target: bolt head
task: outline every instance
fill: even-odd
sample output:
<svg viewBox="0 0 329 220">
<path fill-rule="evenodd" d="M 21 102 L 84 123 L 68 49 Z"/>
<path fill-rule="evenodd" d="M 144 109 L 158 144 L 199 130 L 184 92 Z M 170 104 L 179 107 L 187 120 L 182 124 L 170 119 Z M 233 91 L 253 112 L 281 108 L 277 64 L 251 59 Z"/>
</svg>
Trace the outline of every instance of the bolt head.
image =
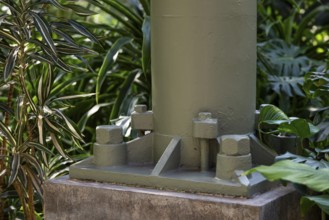
<svg viewBox="0 0 329 220">
<path fill-rule="evenodd" d="M 221 153 L 226 155 L 235 156 L 242 155 L 246 155 L 250 153 L 250 140 L 248 136 L 246 135 L 223 135 L 221 138 L 220 146 L 221 150 Z"/>
<path fill-rule="evenodd" d="M 212 114 L 209 112 L 200 112 L 198 115 L 198 119 L 200 120 L 204 120 L 211 119 L 212 118 Z"/>
<path fill-rule="evenodd" d="M 102 125 L 96 127 L 96 142 L 99 144 L 118 144 L 123 142 L 123 134 L 122 127 L 114 125 Z"/>
<path fill-rule="evenodd" d="M 145 105 L 135 105 L 134 110 L 135 112 L 140 113 L 145 113 L 147 110 L 147 106 Z"/>
</svg>

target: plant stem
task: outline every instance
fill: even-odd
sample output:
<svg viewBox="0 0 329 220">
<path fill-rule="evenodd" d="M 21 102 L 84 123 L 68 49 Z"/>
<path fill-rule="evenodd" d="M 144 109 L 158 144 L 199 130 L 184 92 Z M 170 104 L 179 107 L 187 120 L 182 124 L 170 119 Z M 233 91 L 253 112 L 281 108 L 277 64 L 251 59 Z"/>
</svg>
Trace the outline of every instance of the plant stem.
<svg viewBox="0 0 329 220">
<path fill-rule="evenodd" d="M 326 213 L 323 211 L 321 211 L 321 220 L 326 220 Z"/>
<path fill-rule="evenodd" d="M 9 89 L 7 97 L 7 107 L 10 108 L 12 107 L 12 103 L 14 88 L 13 84 L 9 84 Z M 3 138 L 2 147 L 0 150 L 0 155 L 2 156 L 6 156 L 7 154 L 7 142 L 6 138 Z M 5 205 L 5 201 L 4 199 L 0 199 L 0 219 L 4 219 L 5 214 L 4 213 Z M 1 177 L 0 175 L 0 193 L 1 195 L 4 191 L 6 187 L 4 176 L 3 174 Z M 5 112 L 5 119 L 4 123 L 7 128 L 9 125 L 10 120 L 10 116 L 8 112 Z M 3 159 L 1 160 L 0 161 L 0 172 L 1 172 L 6 169 L 6 165 L 4 159 Z"/>
</svg>

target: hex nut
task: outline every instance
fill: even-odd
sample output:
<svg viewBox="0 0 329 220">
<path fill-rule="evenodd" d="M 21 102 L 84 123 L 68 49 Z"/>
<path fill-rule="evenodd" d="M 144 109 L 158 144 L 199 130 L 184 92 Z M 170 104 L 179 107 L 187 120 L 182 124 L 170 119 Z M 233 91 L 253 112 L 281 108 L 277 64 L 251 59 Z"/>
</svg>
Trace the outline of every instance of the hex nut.
<svg viewBox="0 0 329 220">
<path fill-rule="evenodd" d="M 245 155 L 249 154 L 250 152 L 250 140 L 248 136 L 246 135 L 224 135 L 221 137 L 220 146 L 220 152 L 223 154 L 232 156 Z"/>
<path fill-rule="evenodd" d="M 127 148 L 126 143 L 116 144 L 102 144 L 94 143 L 93 149 L 94 159 L 94 164 L 97 166 L 114 166 L 125 165 L 127 161 Z"/>
<path fill-rule="evenodd" d="M 216 176 L 218 178 L 228 180 L 237 179 L 237 177 L 235 173 L 236 170 L 247 170 L 251 168 L 252 166 L 251 154 L 244 155 L 240 156 L 230 156 L 221 154 L 217 154 Z"/>
<path fill-rule="evenodd" d="M 102 125 L 96 127 L 96 142 L 99 144 L 119 144 L 123 142 L 123 134 L 122 127 L 114 125 Z"/>
<path fill-rule="evenodd" d="M 131 114 L 131 124 L 133 129 L 140 130 L 153 130 L 153 113 L 152 111 L 148 111 L 144 113 L 140 113 L 134 112 Z"/>
</svg>

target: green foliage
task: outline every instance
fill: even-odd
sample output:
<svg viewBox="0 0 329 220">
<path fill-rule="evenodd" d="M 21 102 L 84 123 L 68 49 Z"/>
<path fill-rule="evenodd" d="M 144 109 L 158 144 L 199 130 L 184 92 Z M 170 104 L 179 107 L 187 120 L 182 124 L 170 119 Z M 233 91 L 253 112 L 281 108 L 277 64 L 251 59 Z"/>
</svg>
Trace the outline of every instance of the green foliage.
<svg viewBox="0 0 329 220">
<path fill-rule="evenodd" d="M 258 128 L 261 137 L 261 133 L 268 134 L 286 134 L 295 135 L 300 138 L 304 139 L 309 138 L 316 134 L 319 130 L 318 128 L 306 120 L 304 119 L 293 117 L 289 118 L 282 110 L 277 107 L 273 105 L 263 105 L 260 111 L 259 120 L 259 124 Z M 263 128 L 265 124 L 265 129 Z"/>
<path fill-rule="evenodd" d="M 304 81 L 304 77 L 308 72 L 316 70 L 318 66 L 323 65 L 328 43 L 326 40 L 328 33 L 326 24 L 329 7 L 326 3 L 314 0 L 302 1 L 264 0 L 258 2 L 258 50 L 257 54 L 258 58 L 258 68 L 257 95 L 258 105 L 265 103 L 271 103 L 276 105 L 285 112 L 289 114 L 304 117 L 308 114 L 308 109 L 304 107 L 309 104 L 309 99 L 305 94 L 302 88 Z"/>
<path fill-rule="evenodd" d="M 62 10 L 77 10 L 77 14 L 90 14 L 79 6 L 71 4 L 62 5 L 55 0 L 43 1 L 0 1 L 1 10 L 0 35 L 0 70 L 1 74 L 0 85 L 1 108 L 5 114 L 1 116 L 0 131 L 0 192 L 2 198 L 6 198 L 7 192 L 14 191 L 19 200 L 17 209 L 22 208 L 26 219 L 36 219 L 35 211 L 42 211 L 37 202 L 42 200 L 42 183 L 53 174 L 55 164 L 59 167 L 64 164 L 72 161 L 67 155 L 67 144 L 79 146 L 83 139 L 81 134 L 75 123 L 65 114 L 65 110 L 70 107 L 68 100 L 89 97 L 94 94 L 76 93 L 62 96 L 63 92 L 72 84 L 83 77 L 77 77 L 68 83 L 61 81 L 67 72 L 74 71 L 81 68 L 72 63 L 68 64 L 64 61 L 68 56 L 78 58 L 83 55 L 90 55 L 97 54 L 89 48 L 98 40 L 82 25 L 74 20 L 57 18 L 48 11 L 53 5 Z M 0 219 L 4 218 L 4 200 L 1 200 Z M 77 43 L 72 37 L 87 40 L 84 44 Z M 8 201 L 13 197 L 7 197 Z M 10 212 L 7 217 L 11 216 Z"/>
<path fill-rule="evenodd" d="M 315 204 L 319 206 L 325 213 L 329 214 L 329 194 L 327 194 L 329 189 L 328 180 L 329 182 L 329 168 L 325 168 L 317 169 L 306 164 L 298 163 L 288 160 L 282 160 L 270 166 L 260 166 L 252 169 L 246 172 L 247 175 L 253 172 L 259 172 L 266 177 L 270 181 L 280 180 L 284 180 L 295 183 L 304 185 L 310 189 L 324 194 L 317 196 L 306 196 L 302 197 L 301 202 L 302 211 L 306 212 Z"/>
</svg>

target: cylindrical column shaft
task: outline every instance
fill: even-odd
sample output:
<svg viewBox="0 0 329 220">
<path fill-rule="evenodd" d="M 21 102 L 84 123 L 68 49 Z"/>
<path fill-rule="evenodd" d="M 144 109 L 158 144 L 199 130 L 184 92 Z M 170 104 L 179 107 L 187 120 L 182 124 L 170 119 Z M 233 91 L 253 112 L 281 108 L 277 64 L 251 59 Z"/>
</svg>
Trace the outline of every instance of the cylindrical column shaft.
<svg viewBox="0 0 329 220">
<path fill-rule="evenodd" d="M 158 159 L 172 136 L 178 136 L 182 137 L 181 146 L 181 160 L 183 166 L 194 167 L 200 166 L 200 153 L 197 140 L 192 138 L 192 119 L 197 116 L 198 112 L 206 111 L 211 112 L 213 116 L 219 120 L 219 134 L 242 134 L 252 132 L 254 120 L 256 85 L 256 0 L 153 0 L 151 5 L 152 39 L 152 94 L 153 98 L 155 157 Z"/>
</svg>

